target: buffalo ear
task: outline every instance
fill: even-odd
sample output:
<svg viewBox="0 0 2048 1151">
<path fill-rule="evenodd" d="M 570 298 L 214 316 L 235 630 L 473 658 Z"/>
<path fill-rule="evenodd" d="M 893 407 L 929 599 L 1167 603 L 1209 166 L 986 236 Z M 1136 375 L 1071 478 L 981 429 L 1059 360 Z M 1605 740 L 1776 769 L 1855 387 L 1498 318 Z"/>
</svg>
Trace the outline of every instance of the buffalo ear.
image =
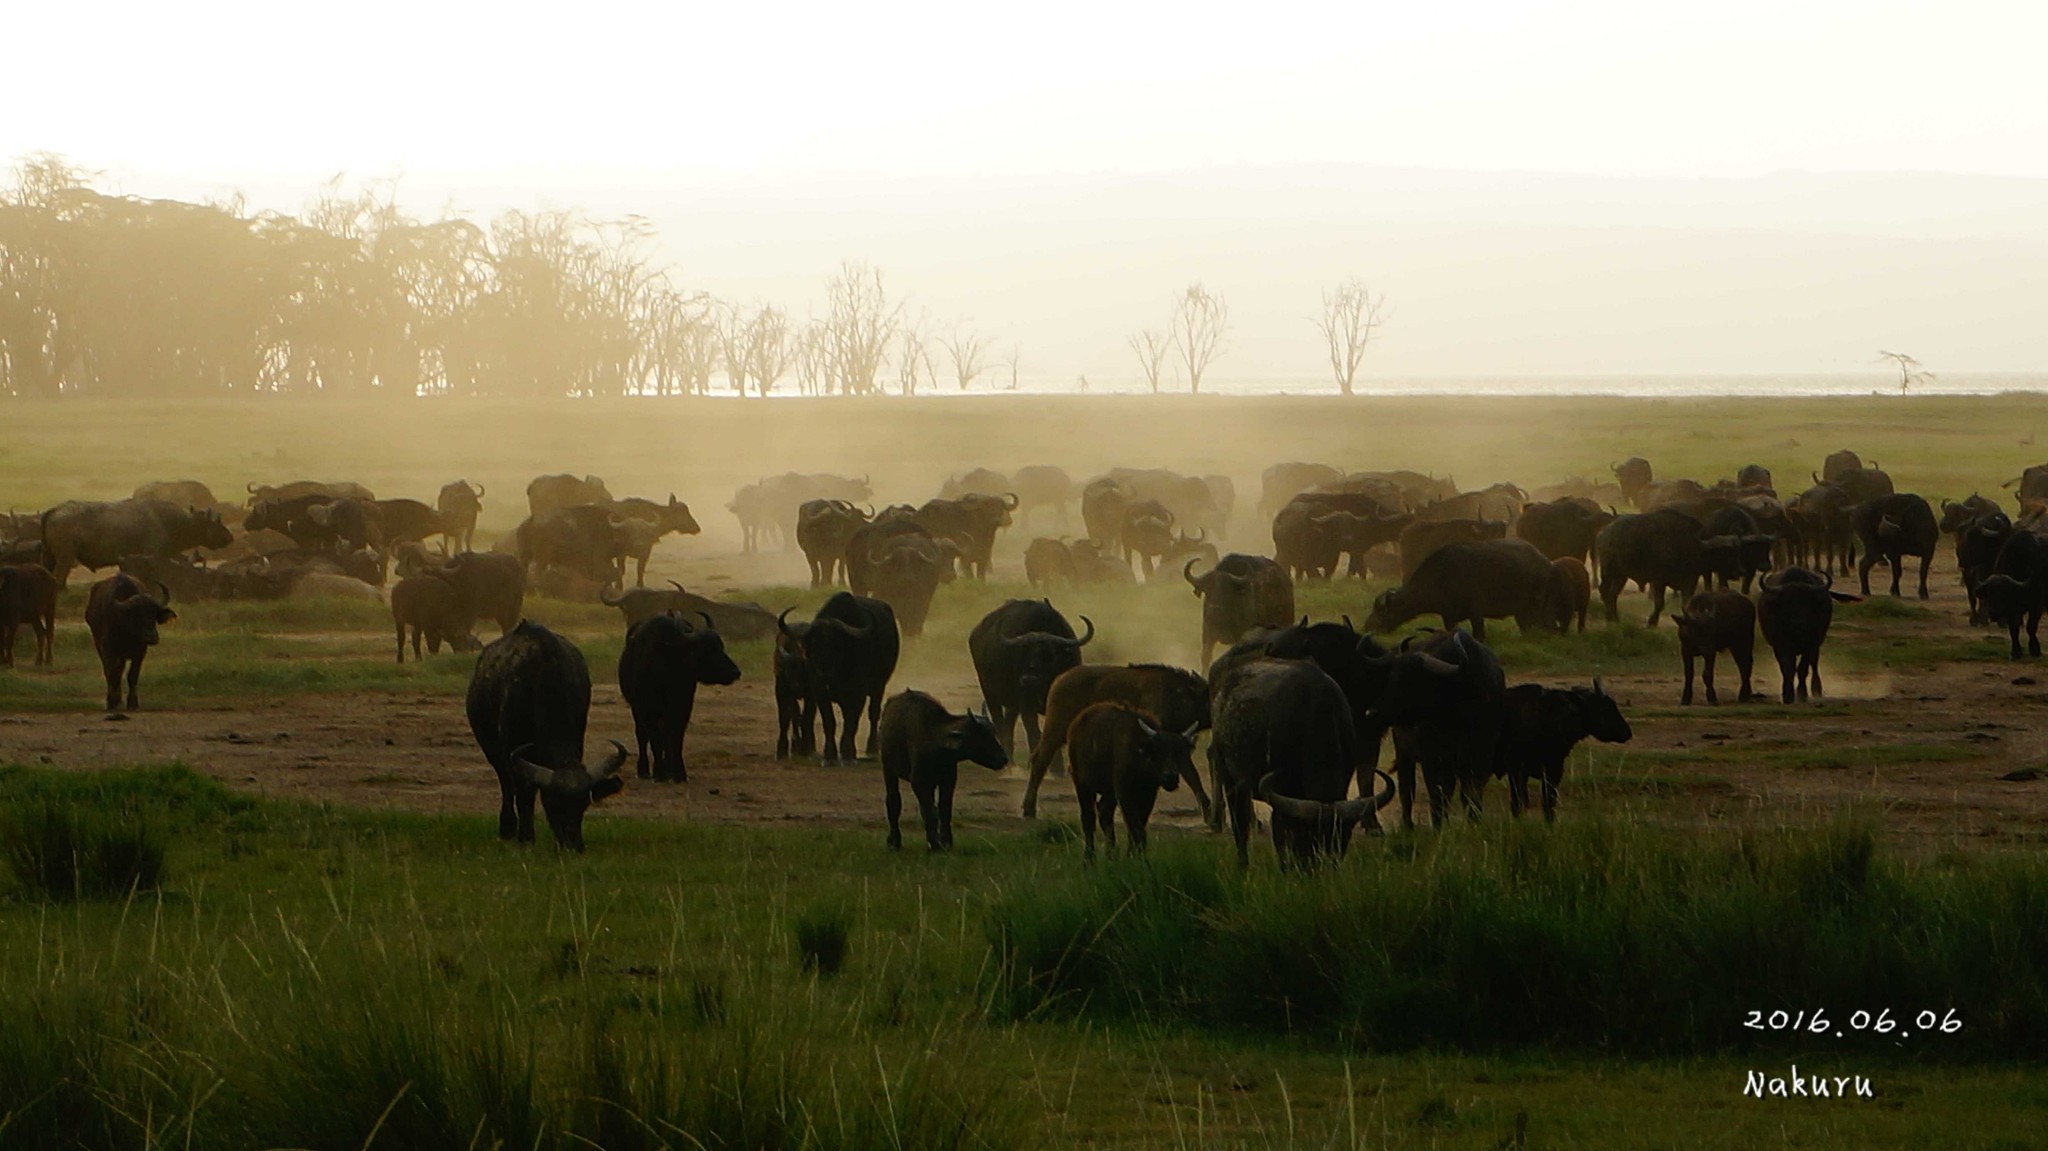
<svg viewBox="0 0 2048 1151">
<path fill-rule="evenodd" d="M 595 781 L 590 790 L 590 797 L 592 802 L 598 802 L 617 794 L 621 792 L 625 785 L 623 779 L 616 775 L 610 775 Z"/>
</svg>

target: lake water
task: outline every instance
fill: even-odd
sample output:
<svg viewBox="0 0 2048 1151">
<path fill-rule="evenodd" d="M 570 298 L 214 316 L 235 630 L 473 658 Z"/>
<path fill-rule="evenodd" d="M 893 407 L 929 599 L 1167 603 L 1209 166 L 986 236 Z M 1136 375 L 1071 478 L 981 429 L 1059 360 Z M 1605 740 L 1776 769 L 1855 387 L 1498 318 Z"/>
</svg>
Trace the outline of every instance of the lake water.
<svg viewBox="0 0 2048 1151">
<path fill-rule="evenodd" d="M 1836 374 L 1612 375 L 1377 377 L 1359 383 L 1358 395 L 1417 396 L 1547 396 L 1590 395 L 1658 398 L 1725 396 L 1856 396 L 1900 394 L 1896 378 L 1874 373 Z M 2007 392 L 2048 392 L 2048 373 L 1957 373 L 1913 386 L 1912 395 L 1986 395 Z M 1337 389 L 1326 379 L 1305 378 L 1250 380 L 1220 378 L 1205 384 L 1204 394 L 1241 395 L 1333 395 Z M 1077 379 L 1036 379 L 1026 376 L 1014 391 L 1032 394 L 1077 394 L 1083 391 Z M 1140 394 L 1147 391 L 1142 380 L 1089 380 L 1086 394 Z M 958 395 L 956 391 L 942 389 L 931 394 Z M 1007 381 L 995 391 L 1009 391 Z M 984 391 L 979 382 L 971 394 Z"/>
</svg>

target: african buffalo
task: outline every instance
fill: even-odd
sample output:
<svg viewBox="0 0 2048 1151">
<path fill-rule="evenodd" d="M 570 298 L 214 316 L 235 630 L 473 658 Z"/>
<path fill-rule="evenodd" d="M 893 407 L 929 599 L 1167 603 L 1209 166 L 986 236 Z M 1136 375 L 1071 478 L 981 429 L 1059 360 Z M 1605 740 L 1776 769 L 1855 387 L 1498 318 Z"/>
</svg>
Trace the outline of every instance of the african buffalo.
<svg viewBox="0 0 2048 1151">
<path fill-rule="evenodd" d="M 486 490 L 482 484 L 471 485 L 465 478 L 441 487 L 437 497 L 436 510 L 439 514 L 445 541 L 453 550 L 462 551 L 471 550 L 476 526 L 482 507 L 481 502 Z"/>
<path fill-rule="evenodd" d="M 663 614 L 629 626 L 617 669 L 620 691 L 633 715 L 638 748 L 637 775 L 657 781 L 688 782 L 682 748 L 700 684 L 724 686 L 737 682 L 742 673 L 726 651 L 723 639 L 709 615 L 700 616 L 705 626 L 697 628 L 679 614 Z"/>
<path fill-rule="evenodd" d="M 93 571 L 118 564 L 124 556 L 143 555 L 165 557 L 199 548 L 220 548 L 231 544 L 233 537 L 217 510 L 181 506 L 162 501 L 125 501 L 102 503 L 67 501 L 43 513 L 40 521 L 42 562 L 62 587 L 74 565 L 82 564 Z"/>
<path fill-rule="evenodd" d="M 1622 490 L 1624 501 L 1641 509 L 1639 494 L 1653 482 L 1654 476 L 1650 463 L 1641 457 L 1631 457 L 1617 464 L 1611 464 L 1610 468 Z"/>
<path fill-rule="evenodd" d="M 1584 633 L 1591 597 L 1591 580 L 1584 564 L 1576 557 L 1564 557 L 1552 560 L 1553 569 L 1557 572 L 1564 597 L 1560 617 L 1560 631 L 1568 631 L 1570 620 L 1575 617 L 1579 634 Z"/>
<path fill-rule="evenodd" d="M 1062 540 L 1039 537 L 1030 543 L 1023 554 L 1027 581 L 1035 588 L 1052 586 L 1063 583 L 1069 585 L 1077 583 L 1075 561 L 1068 544 Z"/>
<path fill-rule="evenodd" d="M 148 650 L 159 642 L 159 626 L 178 618 L 169 606 L 170 592 L 159 585 L 160 595 L 154 595 L 139 581 L 123 572 L 96 582 L 90 590 L 84 616 L 101 662 L 106 684 L 106 711 L 121 711 L 120 681 L 125 670 L 127 685 L 126 708 L 132 711 L 139 708 L 137 689 L 140 671 Z"/>
<path fill-rule="evenodd" d="M 1552 560 L 1570 557 L 1588 563 L 1594 554 L 1594 545 L 1600 530 L 1617 518 L 1615 513 L 1581 497 L 1563 497 L 1547 502 L 1533 502 L 1525 505 L 1514 525 L 1514 534 L 1535 546 Z"/>
<path fill-rule="evenodd" d="M 1154 499 L 1139 499 L 1126 506 L 1118 538 L 1127 564 L 1134 555 L 1139 559 L 1145 580 L 1151 582 L 1156 564 L 1172 546 L 1176 517 L 1163 503 Z"/>
<path fill-rule="evenodd" d="M 1074 482 L 1064 470 L 1056 466 L 1034 465 L 1020 468 L 1013 474 L 1011 489 L 1019 500 L 1016 516 L 1020 526 L 1027 522 L 1034 513 L 1045 510 L 1053 511 L 1057 527 L 1064 529 L 1069 521 L 1069 507 L 1078 498 Z"/>
<path fill-rule="evenodd" d="M 1286 572 L 1271 559 L 1232 553 L 1199 578 L 1192 575 L 1195 559 L 1183 566 L 1183 576 L 1202 603 L 1201 662 L 1206 666 L 1216 645 L 1232 645 L 1254 627 L 1283 627 L 1294 619 L 1294 589 Z"/>
<path fill-rule="evenodd" d="M 1854 450 L 1842 449 L 1828 455 L 1825 460 L 1817 482 L 1832 482 L 1838 479 L 1841 475 L 1863 469 L 1866 465 Z M 1871 467 L 1877 466 L 1872 462 Z"/>
<path fill-rule="evenodd" d="M 1702 580 L 1721 564 L 1740 561 L 1740 539 L 1705 539 L 1701 522 L 1686 513 L 1667 508 L 1618 518 L 1601 531 L 1596 541 L 1601 599 L 1609 622 L 1618 620 L 1618 599 L 1627 582 L 1634 581 L 1646 586 L 1653 606 L 1644 626 L 1654 627 L 1664 610 L 1666 589 L 1676 590 L 1682 599 L 1690 599 Z"/>
<path fill-rule="evenodd" d="M 603 584 L 623 584 L 624 561 L 635 545 L 634 521 L 598 504 L 584 504 L 550 510 L 522 522 L 514 532 L 520 561 L 536 573 L 549 568 L 560 568 Z"/>
<path fill-rule="evenodd" d="M 1330 509 L 1318 503 L 1298 498 L 1284 506 L 1273 519 L 1274 560 L 1294 579 L 1333 579 L 1342 558 L 1347 555 L 1357 556 L 1372 546 L 1386 541 L 1395 530 L 1413 520 L 1404 514 L 1367 516 L 1349 510 Z"/>
<path fill-rule="evenodd" d="M 900 534 L 887 537 L 875 544 L 866 558 L 868 590 L 877 599 L 888 604 L 895 612 L 905 637 L 921 637 L 938 585 L 953 581 L 956 550 L 920 535 Z"/>
<path fill-rule="evenodd" d="M 1781 701 L 1789 705 L 1796 698 L 1808 699 L 1809 680 L 1813 699 L 1824 695 L 1817 661 L 1831 622 L 1834 601 L 1854 602 L 1857 597 L 1831 591 L 1832 577 L 1795 566 L 1766 576 L 1761 580 L 1756 613 L 1765 642 L 1770 647 L 1781 672 Z"/>
<path fill-rule="evenodd" d="M 549 513 L 571 507 L 609 502 L 612 498 L 603 480 L 593 475 L 587 475 L 580 479 L 567 473 L 538 476 L 529 483 L 526 490 L 529 500 L 529 517 L 537 520 Z"/>
<path fill-rule="evenodd" d="M 1269 521 L 1285 506 L 1299 494 L 1339 482 L 1343 477 L 1339 469 L 1327 465 L 1302 462 L 1288 462 L 1269 466 L 1262 474 L 1258 514 L 1262 520 Z"/>
<path fill-rule="evenodd" d="M 1502 725 L 1494 763 L 1494 774 L 1505 777 L 1509 787 L 1511 815 L 1520 816 L 1529 805 L 1528 782 L 1533 777 L 1540 780 L 1543 815 L 1547 822 L 1554 821 L 1559 788 L 1564 769 L 1576 744 L 1589 737 L 1607 743 L 1626 743 L 1632 739 L 1633 730 L 1596 675 L 1591 687 L 1553 688 L 1529 683 L 1507 688 L 1503 696 Z"/>
<path fill-rule="evenodd" d="M 1513 617 L 1525 633 L 1540 630 L 1559 632 L 1565 597 L 1559 573 L 1537 548 L 1520 539 L 1498 539 L 1448 545 L 1431 554 L 1400 587 L 1386 590 L 1375 601 L 1364 627 L 1368 632 L 1385 633 L 1420 615 L 1437 614 L 1447 629 L 1469 622 L 1475 639 L 1484 640 L 1485 619 Z"/>
<path fill-rule="evenodd" d="M 637 530 L 629 529 L 627 546 L 623 558 L 633 560 L 636 568 L 636 586 L 645 587 L 644 575 L 654 546 L 667 534 L 696 535 L 702 531 L 688 506 L 670 492 L 665 503 L 636 497 L 608 501 L 605 506 L 623 518 L 645 526 Z"/>
<path fill-rule="evenodd" d="M 593 770 L 585 765 L 584 746 L 591 692 L 587 663 L 576 645 L 541 625 L 525 621 L 482 649 L 466 695 L 466 713 L 472 733 L 499 780 L 501 791 L 499 838 L 528 844 L 535 839 L 533 808 L 538 797 L 558 848 L 584 851 L 583 820 L 589 805 L 619 792 L 624 785 L 617 774 L 628 754 L 624 746 L 613 740 L 614 752 Z"/>
<path fill-rule="evenodd" d="M 1377 814 L 1395 795 L 1392 779 L 1376 795 L 1347 799 L 1352 779 L 1362 761 L 1350 706 L 1340 687 L 1313 662 L 1256 657 L 1223 670 L 1214 688 L 1215 731 L 1208 751 L 1221 802 L 1227 812 L 1240 865 L 1247 865 L 1255 797 L 1269 803 L 1274 846 L 1282 867 L 1311 865 L 1320 855 L 1342 855 L 1360 823 L 1378 832 Z"/>
<path fill-rule="evenodd" d="M 444 640 L 456 652 L 474 651 L 481 647 L 472 632 L 473 620 L 466 617 L 458 592 L 450 582 L 436 575 L 418 575 L 402 579 L 390 592 L 390 606 L 395 632 L 397 662 L 402 666 L 409 632 L 415 661 L 421 661 L 423 640 L 427 651 L 437 655 Z"/>
<path fill-rule="evenodd" d="M 995 537 L 1000 529 L 1012 524 L 1012 512 L 1018 504 L 1015 496 L 986 496 L 969 494 L 956 500 L 932 500 L 919 507 L 912 518 L 934 537 L 956 541 L 968 573 L 978 580 L 987 581 Z"/>
<path fill-rule="evenodd" d="M 907 690 L 889 699 L 877 724 L 885 783 L 890 849 L 900 849 L 901 784 L 907 782 L 915 795 L 930 852 L 950 850 L 954 844 L 952 818 L 959 763 L 965 760 L 996 771 L 1009 762 L 987 717 L 971 714 L 956 717 L 928 694 Z"/>
<path fill-rule="evenodd" d="M 1105 702 L 1086 707 L 1069 726 L 1068 743 L 1072 778 L 1080 811 L 1086 858 L 1095 855 L 1095 830 L 1098 825 L 1109 848 L 1115 848 L 1113 817 L 1121 807 L 1131 854 L 1142 854 L 1146 847 L 1146 828 L 1159 791 L 1176 791 L 1181 777 L 1195 774 L 1192 757 L 1196 728 L 1181 732 L 1160 729 L 1155 718 L 1121 703 Z"/>
<path fill-rule="evenodd" d="M 800 505 L 796 527 L 797 540 L 810 567 L 810 586 L 816 588 L 843 581 L 846 576 L 846 552 L 851 535 L 871 520 L 871 514 L 844 501 L 812 500 Z"/>
<path fill-rule="evenodd" d="M 1468 818 L 1476 819 L 1481 811 L 1484 786 L 1491 774 L 1500 733 L 1505 680 L 1498 659 L 1486 645 L 1461 629 L 1439 633 L 1419 642 L 1405 643 L 1381 674 L 1382 688 L 1372 710 L 1375 721 L 1392 728 L 1403 828 L 1411 827 L 1416 773 L 1419 768 L 1428 796 L 1433 826 L 1442 826 L 1453 789 L 1462 794 Z"/>
<path fill-rule="evenodd" d="M 812 676 L 802 645 L 811 625 L 807 621 L 790 624 L 778 619 L 779 629 L 776 635 L 772 664 L 777 713 L 776 759 L 785 760 L 792 754 L 808 757 L 816 754 Z"/>
<path fill-rule="evenodd" d="M 1752 689 L 1752 672 L 1757 610 L 1746 595 L 1732 591 L 1704 591 L 1690 598 L 1682 612 L 1674 613 L 1672 618 L 1678 632 L 1685 675 L 1680 704 L 1688 707 L 1693 702 L 1695 660 L 1703 661 L 1707 703 L 1719 704 L 1713 677 L 1718 651 L 1728 651 L 1740 676 L 1739 702 L 1748 702 L 1758 697 Z"/>
<path fill-rule="evenodd" d="M 1509 525 L 1503 520 L 1469 519 L 1434 520 L 1418 519 L 1402 529 L 1397 542 L 1403 581 L 1411 578 L 1429 556 L 1453 543 L 1468 543 L 1504 539 Z"/>
<path fill-rule="evenodd" d="M 973 627 L 968 640 L 969 651 L 983 694 L 985 706 L 1006 751 L 1014 751 L 1015 724 L 1022 718 L 1029 750 L 1040 742 L 1039 717 L 1044 713 L 1048 688 L 1062 673 L 1082 663 L 1081 649 L 1095 637 L 1094 623 L 1083 615 L 1086 634 L 1077 638 L 1069 622 L 1046 600 L 1012 599 L 989 612 Z"/>
<path fill-rule="evenodd" d="M 803 722 L 807 728 L 822 711 L 824 738 L 824 763 L 854 762 L 860 714 L 865 707 L 870 725 L 867 754 L 874 754 L 877 736 L 876 725 L 889 679 L 893 676 L 901 649 L 895 613 L 886 602 L 840 591 L 822 604 L 806 631 L 798 636 L 789 631 L 785 622 L 787 613 L 778 621 L 784 635 L 794 640 L 810 675 Z M 843 737 L 838 734 L 840 716 L 844 721 Z"/>
<path fill-rule="evenodd" d="M 1090 480 L 1084 488 L 1081 497 L 1083 520 L 1089 538 L 1102 548 L 1120 545 L 1125 510 L 1135 497 L 1126 487 L 1108 476 Z"/>
<path fill-rule="evenodd" d="M 1924 600 L 1929 598 L 1927 576 L 1940 536 L 1934 512 L 1925 499 L 1915 494 L 1889 494 L 1855 505 L 1851 519 L 1865 553 L 1857 567 L 1863 595 L 1870 595 L 1869 572 L 1880 560 L 1889 564 L 1892 574 L 1890 594 L 1898 598 L 1903 574 L 1903 556 L 1913 556 L 1919 559 L 1918 596 Z"/>
<path fill-rule="evenodd" d="M 517 557 L 490 553 L 461 552 L 443 562 L 436 571 L 457 589 L 463 612 L 469 621 L 488 618 L 498 622 L 502 636 L 513 631 L 521 617 L 526 584 L 524 567 Z"/>
<path fill-rule="evenodd" d="M 963 496 L 972 494 L 999 498 L 1011 493 L 1013 489 L 1009 477 L 987 468 L 976 467 L 963 474 L 950 475 L 942 483 L 938 498 L 946 500 L 956 500 Z"/>
<path fill-rule="evenodd" d="M 47 570 L 36 564 L 0 565 L 0 666 L 14 666 L 18 629 L 23 623 L 30 626 L 35 644 L 34 665 L 53 666 L 54 630 L 58 586 L 56 580 Z"/>
<path fill-rule="evenodd" d="M 1047 692 L 1042 735 L 1031 753 L 1031 764 L 1022 807 L 1023 818 L 1035 818 L 1038 792 L 1046 772 L 1067 745 L 1068 731 L 1073 719 L 1091 704 L 1116 701 L 1150 714 L 1169 730 L 1203 729 L 1210 724 L 1210 690 L 1203 678 L 1191 671 L 1154 664 L 1135 664 L 1124 666 L 1083 665 L 1068 670 L 1055 679 Z M 1206 819 L 1211 811 L 1211 801 L 1197 774 L 1185 775 Z"/>
</svg>

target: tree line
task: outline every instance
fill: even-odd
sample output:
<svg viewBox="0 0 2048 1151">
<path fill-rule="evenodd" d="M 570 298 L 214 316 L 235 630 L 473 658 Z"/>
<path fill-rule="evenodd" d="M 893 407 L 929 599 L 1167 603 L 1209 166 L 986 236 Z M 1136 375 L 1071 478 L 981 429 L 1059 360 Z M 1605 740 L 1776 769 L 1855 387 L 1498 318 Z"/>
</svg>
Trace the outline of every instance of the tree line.
<svg viewBox="0 0 2048 1151">
<path fill-rule="evenodd" d="M 344 192 L 337 177 L 296 214 L 251 211 L 240 198 L 203 203 L 110 194 L 62 157 L 41 153 L 21 160 L 0 196 L 0 397 L 282 395 L 391 396 L 691 396 L 722 389 L 759 397 L 790 388 L 807 395 L 909 394 L 947 384 L 964 391 L 986 377 L 1016 381 L 1020 355 L 963 321 L 943 328 L 889 296 L 878 268 L 844 262 L 826 286 L 823 314 L 800 318 L 771 303 L 747 304 L 680 287 L 654 259 L 656 236 L 644 218 L 597 222 L 571 212 L 506 212 L 484 225 L 456 215 L 426 221 L 401 210 L 389 183 Z M 1176 300 L 1167 327 L 1130 337 L 1153 391 L 1172 355 L 1194 391 L 1224 346 L 1229 311 L 1222 297 L 1197 283 Z M 1323 327 L 1339 383 L 1347 394 L 1381 304 L 1354 281 L 1325 298 Z"/>
</svg>

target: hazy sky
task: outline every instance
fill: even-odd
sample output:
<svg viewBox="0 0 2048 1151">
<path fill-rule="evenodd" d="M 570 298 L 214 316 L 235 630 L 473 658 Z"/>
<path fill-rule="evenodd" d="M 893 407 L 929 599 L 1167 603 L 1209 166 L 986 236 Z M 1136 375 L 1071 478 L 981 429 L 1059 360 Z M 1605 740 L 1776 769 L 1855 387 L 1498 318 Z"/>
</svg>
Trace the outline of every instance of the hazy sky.
<svg viewBox="0 0 2048 1151">
<path fill-rule="evenodd" d="M 1706 3 L 1508 0 L 1479 3 L 1026 3 L 823 2 L 632 3 L 604 0 L 545 6 L 374 0 L 329 3 L 16 0 L 5 15 L 9 98 L 0 107 L 0 157 L 49 148 L 113 175 L 312 183 L 336 172 L 567 186 L 665 176 L 757 178 L 777 173 L 986 174 L 1168 169 L 1222 163 L 1348 162 L 1461 169 L 1737 177 L 1779 170 L 1931 170 L 2048 177 L 2048 109 L 2037 56 L 2048 37 L 2048 6 L 2039 3 L 1729 0 Z"/>
</svg>

